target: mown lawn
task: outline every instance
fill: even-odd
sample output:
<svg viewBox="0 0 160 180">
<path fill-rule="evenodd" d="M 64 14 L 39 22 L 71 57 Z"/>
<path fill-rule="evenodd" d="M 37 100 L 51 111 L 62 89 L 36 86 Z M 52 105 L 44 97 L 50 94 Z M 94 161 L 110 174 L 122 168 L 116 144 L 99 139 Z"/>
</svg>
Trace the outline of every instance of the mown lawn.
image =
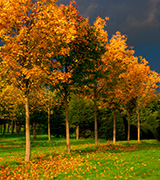
<svg viewBox="0 0 160 180">
<path fill-rule="evenodd" d="M 6 135 L 5 139 L 0 135 L 0 179 L 12 179 L 16 180 L 23 179 L 47 179 L 56 179 L 61 180 L 65 179 L 86 180 L 103 180 L 124 179 L 139 180 L 143 179 L 150 180 L 160 180 L 160 143 L 155 140 L 143 140 L 140 144 L 136 141 L 132 141 L 129 143 L 120 141 L 115 145 L 110 142 L 103 140 L 99 140 L 99 144 L 98 148 L 94 146 L 94 139 L 83 139 L 77 140 L 71 139 L 71 153 L 69 154 L 66 152 L 65 139 L 52 138 L 51 142 L 48 142 L 47 135 L 39 135 L 36 140 L 31 140 L 31 158 L 30 162 L 24 162 L 25 146 L 25 137 L 21 135 L 19 137 L 15 135 L 11 137 L 10 135 Z"/>
</svg>

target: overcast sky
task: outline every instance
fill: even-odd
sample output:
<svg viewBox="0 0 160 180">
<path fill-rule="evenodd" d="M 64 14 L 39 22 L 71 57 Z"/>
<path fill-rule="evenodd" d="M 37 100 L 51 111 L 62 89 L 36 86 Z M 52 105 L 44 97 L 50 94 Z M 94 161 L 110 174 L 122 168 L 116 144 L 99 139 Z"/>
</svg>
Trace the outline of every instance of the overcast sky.
<svg viewBox="0 0 160 180">
<path fill-rule="evenodd" d="M 97 16 L 105 17 L 109 17 L 111 19 L 107 23 L 106 31 L 108 32 L 110 38 L 116 31 L 120 31 L 122 34 L 126 34 L 128 38 L 128 45 L 133 46 L 136 52 L 137 56 L 141 55 L 146 58 L 150 65 L 152 70 L 155 70 L 160 73 L 160 0 L 75 0 L 78 6 L 78 9 L 81 15 L 85 17 L 89 16 L 91 26 L 95 20 Z M 64 4 L 68 4 L 71 0 L 58 0 Z"/>
</svg>

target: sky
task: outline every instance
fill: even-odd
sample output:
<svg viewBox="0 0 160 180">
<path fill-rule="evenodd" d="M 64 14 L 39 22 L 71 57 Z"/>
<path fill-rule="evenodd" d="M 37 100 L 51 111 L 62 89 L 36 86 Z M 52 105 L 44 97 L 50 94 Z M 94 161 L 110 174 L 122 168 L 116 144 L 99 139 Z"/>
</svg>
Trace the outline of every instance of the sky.
<svg viewBox="0 0 160 180">
<path fill-rule="evenodd" d="M 133 46 L 135 51 L 135 55 L 144 57 L 149 63 L 151 70 L 155 70 L 155 71 L 160 73 L 160 0 L 75 0 L 78 6 L 79 14 L 85 17 L 89 17 L 90 22 L 91 26 L 95 20 L 97 16 L 103 17 L 109 17 L 109 20 L 105 29 L 109 33 L 109 38 L 118 31 L 119 31 L 123 34 L 127 35 L 127 42 L 128 46 Z M 58 0 L 64 4 L 69 4 L 70 0 Z"/>
</svg>

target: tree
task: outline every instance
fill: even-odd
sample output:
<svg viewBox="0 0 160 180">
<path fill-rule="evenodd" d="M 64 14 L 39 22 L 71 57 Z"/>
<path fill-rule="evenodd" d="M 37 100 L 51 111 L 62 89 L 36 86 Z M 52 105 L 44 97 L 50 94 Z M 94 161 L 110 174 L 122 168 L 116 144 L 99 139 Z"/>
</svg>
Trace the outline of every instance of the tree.
<svg viewBox="0 0 160 180">
<path fill-rule="evenodd" d="M 138 122 L 138 142 L 140 142 L 140 110 L 144 107 L 145 107 L 147 103 L 151 102 L 151 101 L 156 94 L 155 95 L 157 87 L 158 89 L 158 84 L 160 80 L 159 75 L 159 74 L 154 71 L 151 71 L 147 61 L 144 58 L 140 57 L 141 58 L 134 57 L 134 63 L 128 65 L 128 70 L 120 76 L 124 78 L 124 84 L 122 81 L 122 85 L 120 89 L 122 97 L 128 101 L 128 102 L 133 98 L 135 101 L 136 110 Z"/>
<path fill-rule="evenodd" d="M 79 80 L 80 86 L 80 92 L 85 94 L 84 95 L 88 98 L 93 100 L 94 105 L 94 119 L 95 139 L 95 145 L 98 146 L 98 136 L 97 117 L 97 111 L 98 107 L 97 103 L 98 99 L 103 88 L 103 80 L 104 76 L 107 72 L 105 68 L 104 69 L 104 64 L 101 58 L 104 53 L 105 53 L 106 49 L 105 47 L 108 41 L 108 33 L 104 29 L 106 22 L 105 20 L 98 17 L 94 23 L 94 25 L 90 31 L 88 35 L 89 37 L 86 39 L 91 39 L 90 41 L 92 42 L 89 47 L 90 52 L 88 50 L 90 62 L 87 64 L 89 64 L 83 71 L 80 65 L 80 71 L 78 72 L 83 72 L 83 76 L 82 77 L 80 82 Z M 108 18 L 105 19 L 108 20 Z"/>
<path fill-rule="evenodd" d="M 125 72 L 127 71 L 128 65 L 131 61 L 130 57 L 133 53 L 132 49 L 129 49 L 129 48 L 126 43 L 127 39 L 125 35 L 121 35 L 121 33 L 120 32 L 116 32 L 116 34 L 112 36 L 106 48 L 107 50 L 103 57 L 103 61 L 105 64 L 105 66 L 109 73 L 107 74 L 107 78 L 105 78 L 104 86 L 102 96 L 102 102 L 101 100 L 102 105 L 109 107 L 113 109 L 113 142 L 115 145 L 116 141 L 116 111 L 119 110 L 122 102 L 121 95 L 121 93 L 119 93 L 121 84 L 121 80 L 120 75 Z"/>
<path fill-rule="evenodd" d="M 20 124 L 20 119 L 18 119 L 19 115 L 21 114 L 20 110 L 23 110 L 24 102 L 22 95 L 19 90 L 11 85 L 6 85 L 1 89 L 0 98 L 1 101 L 0 106 L 1 111 L 0 116 L 0 118 L 3 119 L 4 127 L 5 127 L 4 130 L 3 135 L 5 135 L 6 123 L 10 124 L 9 123 L 10 119 L 11 121 L 11 128 L 12 128 L 11 132 L 13 135 L 14 128 L 14 126 L 17 133 L 17 128 L 16 128 L 17 123 Z"/>
<path fill-rule="evenodd" d="M 28 0 L 20 1 L 14 0 L 10 1 L 6 0 L 0 0 L 0 23 L 1 29 L 0 34 L 0 38 L 3 45 L 0 49 L 1 69 L 1 75 L 5 81 L 19 88 L 22 92 L 24 96 L 25 101 L 26 123 L 26 148 L 25 161 L 29 161 L 30 157 L 30 130 L 29 103 L 29 95 L 31 90 L 39 88 L 47 79 L 48 75 L 51 71 L 47 71 L 46 65 L 50 63 L 51 57 L 55 57 L 59 54 L 66 54 L 68 50 L 66 47 L 68 43 L 74 39 L 75 29 L 75 21 L 66 16 L 65 11 L 71 11 L 68 7 L 63 6 L 63 8 L 57 6 L 54 0 L 39 0 L 35 2 L 34 0 Z"/>
</svg>

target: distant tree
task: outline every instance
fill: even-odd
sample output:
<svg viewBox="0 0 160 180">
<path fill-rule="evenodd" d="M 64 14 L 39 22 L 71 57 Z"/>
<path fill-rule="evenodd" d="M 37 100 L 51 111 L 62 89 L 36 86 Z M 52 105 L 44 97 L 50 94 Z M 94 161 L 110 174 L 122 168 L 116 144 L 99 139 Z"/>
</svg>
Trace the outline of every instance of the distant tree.
<svg viewBox="0 0 160 180">
<path fill-rule="evenodd" d="M 6 123 L 10 124 L 9 123 L 11 120 L 11 132 L 13 135 L 14 127 L 16 132 L 17 132 L 17 124 L 19 124 L 21 123 L 21 119 L 20 121 L 19 116 L 21 115 L 21 111 L 23 111 L 24 101 L 22 95 L 20 93 L 19 89 L 16 88 L 11 85 L 7 85 L 1 88 L 0 97 L 0 114 L 0 118 L 3 119 L 4 124 L 5 128 L 3 129 L 6 129 Z M 5 130 L 4 133 L 5 135 Z"/>
<path fill-rule="evenodd" d="M 50 141 L 51 139 L 50 126 L 51 112 L 53 112 L 54 107 L 60 105 L 62 100 L 61 101 L 61 97 L 58 96 L 58 93 L 55 89 L 52 93 L 51 87 L 49 86 L 45 87 L 44 87 L 38 92 L 34 92 L 30 95 L 32 95 L 31 101 L 32 99 L 32 103 L 31 107 L 33 112 L 36 110 L 39 111 L 43 111 L 47 112 L 48 116 L 48 140 Z"/>
<path fill-rule="evenodd" d="M 93 102 L 80 96 L 74 94 L 72 95 L 71 96 L 71 100 L 69 106 L 69 118 L 71 125 L 75 125 L 76 127 L 76 139 L 79 139 L 79 135 L 81 136 L 82 137 L 87 137 L 85 136 L 87 132 L 88 131 L 92 132 L 94 119 L 93 116 Z M 92 127 L 90 127 L 90 124 L 92 124 Z M 82 132 L 79 134 L 79 131 Z M 79 129 L 80 127 L 80 131 Z"/>
<path fill-rule="evenodd" d="M 129 96 L 135 99 L 135 103 L 136 110 L 138 122 L 137 128 L 138 126 L 138 140 L 140 143 L 140 113 L 141 109 L 145 107 L 146 105 L 152 101 L 153 97 L 155 97 L 156 93 L 156 89 L 158 88 L 158 84 L 160 81 L 159 74 L 154 71 L 151 71 L 150 67 L 149 67 L 148 63 L 145 59 L 141 57 L 140 58 L 134 57 L 135 63 L 128 66 L 128 70 L 127 72 L 122 74 L 121 77 L 123 76 L 124 80 L 125 79 L 123 84 L 121 87 L 125 88 L 123 89 L 128 89 L 128 93 L 126 93 L 122 96 L 125 96 L 126 99 L 129 99 Z M 123 95 L 124 90 L 121 89 L 122 93 Z"/>
</svg>

